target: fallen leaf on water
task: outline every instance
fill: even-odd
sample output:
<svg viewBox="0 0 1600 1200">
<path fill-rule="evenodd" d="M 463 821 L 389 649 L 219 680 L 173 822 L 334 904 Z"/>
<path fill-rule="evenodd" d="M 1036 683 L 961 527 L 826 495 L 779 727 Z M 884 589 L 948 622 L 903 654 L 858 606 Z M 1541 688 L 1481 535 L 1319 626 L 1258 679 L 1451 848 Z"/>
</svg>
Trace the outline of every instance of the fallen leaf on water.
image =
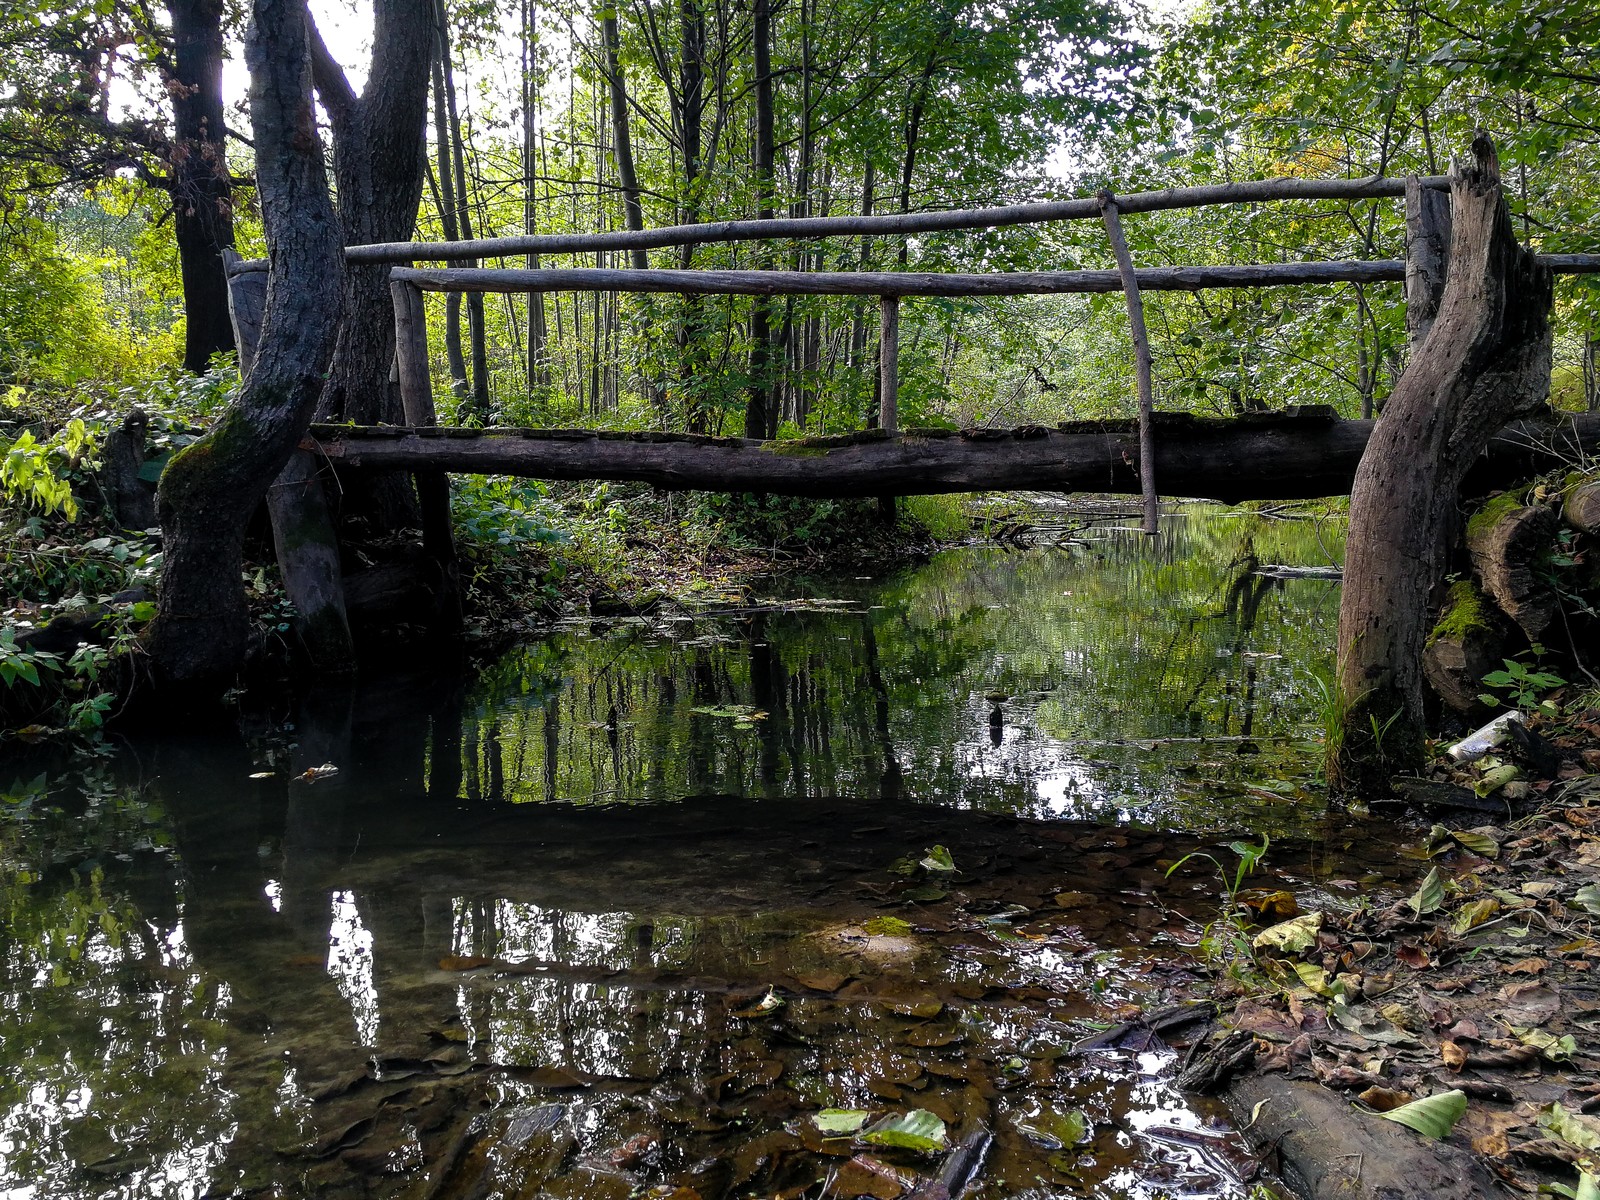
<svg viewBox="0 0 1600 1200">
<path fill-rule="evenodd" d="M 521 1077 L 532 1086 L 555 1090 L 584 1087 L 588 1086 L 587 1081 L 578 1075 L 562 1067 L 547 1066 L 534 1069 Z"/>
<path fill-rule="evenodd" d="M 872 1197 L 876 1200 L 896 1200 L 918 1181 L 917 1175 L 867 1155 L 858 1155 L 840 1165 L 835 1175 L 831 1195 L 841 1197 Z"/>
<path fill-rule="evenodd" d="M 1290 892 L 1283 890 L 1259 889 L 1247 889 L 1237 894 L 1237 900 L 1259 920 L 1280 921 L 1295 917 L 1299 911 L 1295 896 Z"/>
<path fill-rule="evenodd" d="M 1054 894 L 1054 903 L 1059 907 L 1065 909 L 1072 909 L 1091 906 L 1095 901 L 1095 897 L 1088 893 L 1073 891 L 1067 891 Z"/>
<path fill-rule="evenodd" d="M 945 1143 L 945 1123 L 930 1111 L 918 1109 L 903 1115 L 886 1117 L 861 1133 L 861 1140 L 868 1143 L 925 1152 L 941 1149 Z"/>
<path fill-rule="evenodd" d="M 274 778 L 277 772 L 271 771 L 259 771 L 250 774 L 248 778 L 252 780 L 260 780 Z"/>
<path fill-rule="evenodd" d="M 337 776 L 340 772 L 338 767 L 331 763 L 326 763 L 319 766 L 310 768 L 295 777 L 293 781 L 308 784 L 312 784 L 319 781 Z"/>
<path fill-rule="evenodd" d="M 862 1127 L 870 1115 L 870 1110 L 825 1109 L 811 1115 L 811 1120 L 818 1130 L 825 1134 L 835 1136 L 854 1133 Z"/>
</svg>

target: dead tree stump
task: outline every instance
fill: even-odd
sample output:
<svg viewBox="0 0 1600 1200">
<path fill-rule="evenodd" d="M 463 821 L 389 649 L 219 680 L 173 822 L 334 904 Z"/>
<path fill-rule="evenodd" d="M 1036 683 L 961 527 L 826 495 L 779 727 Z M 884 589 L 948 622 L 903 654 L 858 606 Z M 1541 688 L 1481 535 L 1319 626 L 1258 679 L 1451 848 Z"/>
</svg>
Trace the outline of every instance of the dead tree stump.
<svg viewBox="0 0 1600 1200">
<path fill-rule="evenodd" d="M 1600 532 L 1600 480 L 1587 480 L 1576 484 L 1567 491 L 1563 503 L 1563 514 L 1567 523 L 1585 534 L 1593 535 Z"/>
<path fill-rule="evenodd" d="M 1425 751 L 1422 657 L 1435 594 L 1446 568 L 1448 540 L 1462 480 L 1498 425 L 1540 406 L 1548 395 L 1551 353 L 1552 272 L 1517 243 L 1500 185 L 1499 163 L 1491 140 L 1481 132 L 1451 173 L 1452 225 L 1448 271 L 1437 317 L 1395 388 L 1369 442 L 1354 481 L 1338 637 L 1342 737 L 1333 740 L 1330 776 L 1351 791 L 1386 792 L 1392 775 L 1421 767 Z"/>
<path fill-rule="evenodd" d="M 1481 715 L 1488 709 L 1480 699 L 1483 675 L 1500 667 L 1506 640 L 1502 619 L 1492 603 L 1471 580 L 1462 580 L 1452 586 L 1439 620 L 1429 636 L 1423 657 L 1423 669 L 1426 681 L 1449 709 L 1467 716 Z"/>
</svg>

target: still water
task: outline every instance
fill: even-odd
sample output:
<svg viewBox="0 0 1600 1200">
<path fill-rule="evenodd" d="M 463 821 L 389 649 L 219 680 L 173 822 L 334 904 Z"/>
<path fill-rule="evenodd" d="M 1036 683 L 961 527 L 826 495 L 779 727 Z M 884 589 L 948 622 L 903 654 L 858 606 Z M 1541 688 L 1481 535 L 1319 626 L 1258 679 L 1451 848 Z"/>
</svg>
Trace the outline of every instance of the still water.
<svg viewBox="0 0 1600 1200">
<path fill-rule="evenodd" d="M 1087 1052 L 1074 1044 L 1125 1015 L 1185 994 L 1205 971 L 1192 951 L 1218 904 L 1205 870 L 1165 871 L 1183 854 L 1270 833 L 1272 882 L 1314 897 L 1356 878 L 1381 886 L 1396 831 L 1329 811 L 1314 784 L 1320 722 L 1309 673 L 1326 668 L 1337 612 L 1337 582 L 1264 576 L 1261 565 L 1325 566 L 1343 551 L 1337 526 L 1199 509 L 1173 515 L 1158 542 L 1112 527 L 1049 550 L 959 549 L 887 578 L 778 581 L 694 610 L 562 625 L 477 670 L 420 669 L 308 692 L 280 711 L 247 713 L 239 732 L 125 740 L 90 758 L 0 763 L 0 1196 L 724 1197 L 921 1196 L 940 1170 L 965 1161 L 971 1198 L 1243 1196 L 1250 1165 L 1221 1112 L 1175 1092 L 1167 1047 Z M 919 1110 L 945 1148 L 894 1148 L 818 1128 L 820 1109 L 866 1112 L 864 1129 Z M 303 783 L 293 777 L 327 762 L 339 773 Z"/>
</svg>

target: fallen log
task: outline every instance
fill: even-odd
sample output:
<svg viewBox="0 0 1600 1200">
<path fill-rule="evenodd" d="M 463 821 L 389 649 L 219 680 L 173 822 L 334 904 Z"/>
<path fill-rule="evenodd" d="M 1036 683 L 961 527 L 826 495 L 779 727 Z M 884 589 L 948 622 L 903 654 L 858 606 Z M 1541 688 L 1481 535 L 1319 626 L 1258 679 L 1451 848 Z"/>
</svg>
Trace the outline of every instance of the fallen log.
<svg viewBox="0 0 1600 1200">
<path fill-rule="evenodd" d="M 667 489 L 766 493 L 836 498 L 1016 490 L 1138 494 L 1139 488 L 1137 422 L 1113 421 L 969 431 L 909 429 L 894 437 L 879 430 L 838 437 L 774 442 L 684 434 L 557 430 L 312 426 L 304 447 L 343 466 L 511 475 L 554 480 L 604 479 L 643 482 Z M 1374 423 L 1338 419 L 1328 409 L 1310 408 L 1232 420 L 1199 419 L 1185 414 L 1156 414 L 1156 466 L 1164 494 L 1224 501 L 1311 498 L 1348 493 Z M 1600 440 L 1600 414 L 1516 422 L 1495 435 L 1462 488 L 1469 495 L 1553 468 Z"/>
</svg>

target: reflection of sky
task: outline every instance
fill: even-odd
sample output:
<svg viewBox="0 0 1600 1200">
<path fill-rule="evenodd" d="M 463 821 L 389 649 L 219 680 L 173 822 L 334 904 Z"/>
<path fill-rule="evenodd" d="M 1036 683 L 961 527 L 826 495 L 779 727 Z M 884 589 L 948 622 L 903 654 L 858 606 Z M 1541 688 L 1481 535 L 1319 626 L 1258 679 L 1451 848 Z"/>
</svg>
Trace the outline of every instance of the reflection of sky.
<svg viewBox="0 0 1600 1200">
<path fill-rule="evenodd" d="M 327 960 L 327 969 L 339 992 L 350 1005 L 358 1040 L 364 1047 L 376 1046 L 379 1020 L 378 997 L 374 982 L 372 934 L 363 925 L 354 893 L 349 891 L 335 891 L 331 899 L 332 912 Z"/>
</svg>

